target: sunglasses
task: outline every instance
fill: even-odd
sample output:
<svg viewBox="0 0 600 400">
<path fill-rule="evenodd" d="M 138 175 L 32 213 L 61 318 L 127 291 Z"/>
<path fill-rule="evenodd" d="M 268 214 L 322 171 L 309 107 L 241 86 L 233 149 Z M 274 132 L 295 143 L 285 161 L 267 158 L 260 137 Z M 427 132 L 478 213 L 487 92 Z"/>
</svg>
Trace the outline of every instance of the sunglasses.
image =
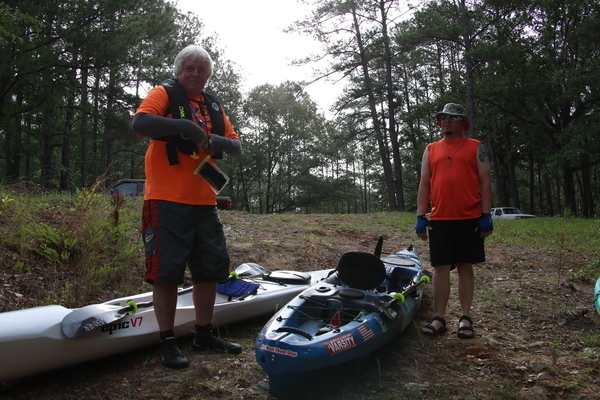
<svg viewBox="0 0 600 400">
<path fill-rule="evenodd" d="M 439 118 L 439 120 L 445 120 L 447 119 L 451 121 L 455 121 L 462 120 L 462 118 L 458 116 L 454 115 L 440 115 Z"/>
</svg>

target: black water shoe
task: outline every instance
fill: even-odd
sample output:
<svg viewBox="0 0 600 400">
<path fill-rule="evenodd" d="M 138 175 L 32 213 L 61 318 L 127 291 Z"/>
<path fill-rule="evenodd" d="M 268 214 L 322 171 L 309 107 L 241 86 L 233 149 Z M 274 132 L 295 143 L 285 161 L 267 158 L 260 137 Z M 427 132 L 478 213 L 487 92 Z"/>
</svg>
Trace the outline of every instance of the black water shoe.
<svg viewBox="0 0 600 400">
<path fill-rule="evenodd" d="M 159 354 L 161 361 L 166 367 L 173 368 L 185 368 L 189 366 L 189 361 L 181 352 L 178 348 L 176 339 L 173 334 L 169 335 L 161 335 L 161 339 L 159 347 Z"/>
<path fill-rule="evenodd" d="M 240 354 L 242 351 L 242 346 L 236 343 L 228 342 L 218 337 L 214 336 L 212 329 L 212 324 L 205 326 L 195 326 L 196 330 L 196 334 L 193 343 L 193 349 L 196 351 L 217 351 L 226 352 L 232 354 Z"/>
</svg>

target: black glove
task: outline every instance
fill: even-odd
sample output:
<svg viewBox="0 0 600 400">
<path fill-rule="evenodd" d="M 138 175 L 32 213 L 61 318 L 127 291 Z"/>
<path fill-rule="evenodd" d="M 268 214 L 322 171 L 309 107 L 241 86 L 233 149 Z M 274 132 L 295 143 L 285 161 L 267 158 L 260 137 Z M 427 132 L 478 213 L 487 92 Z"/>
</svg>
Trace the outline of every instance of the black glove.
<svg viewBox="0 0 600 400">
<path fill-rule="evenodd" d="M 207 150 L 212 154 L 224 152 L 231 156 L 238 156 L 241 152 L 241 142 L 237 139 L 231 139 L 223 136 L 210 134 L 209 137 L 209 141 L 207 146 Z"/>
<path fill-rule="evenodd" d="M 203 129 L 192 121 L 185 119 L 172 119 L 152 114 L 140 113 L 135 115 L 132 124 L 133 132 L 140 135 L 150 137 L 159 137 L 177 134 L 183 135 L 188 138 L 197 145 L 203 143 L 207 135 Z"/>
</svg>

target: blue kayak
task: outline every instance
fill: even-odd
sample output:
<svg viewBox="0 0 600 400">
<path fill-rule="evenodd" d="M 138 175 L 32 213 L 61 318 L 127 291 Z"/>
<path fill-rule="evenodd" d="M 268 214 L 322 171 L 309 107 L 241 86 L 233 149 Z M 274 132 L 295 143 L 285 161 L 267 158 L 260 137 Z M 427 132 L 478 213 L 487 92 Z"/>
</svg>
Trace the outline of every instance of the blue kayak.
<svg viewBox="0 0 600 400">
<path fill-rule="evenodd" d="M 420 306 L 424 284 L 430 280 L 423 270 L 420 258 L 416 250 L 411 246 L 404 250 L 381 258 L 374 254 L 362 252 L 350 252 L 343 254 L 336 269 L 326 278 L 297 296 L 271 318 L 258 335 L 255 345 L 256 361 L 269 375 L 269 392 L 276 397 L 284 394 L 309 372 L 349 361 L 370 353 L 388 343 L 404 330 L 414 318 Z"/>
</svg>

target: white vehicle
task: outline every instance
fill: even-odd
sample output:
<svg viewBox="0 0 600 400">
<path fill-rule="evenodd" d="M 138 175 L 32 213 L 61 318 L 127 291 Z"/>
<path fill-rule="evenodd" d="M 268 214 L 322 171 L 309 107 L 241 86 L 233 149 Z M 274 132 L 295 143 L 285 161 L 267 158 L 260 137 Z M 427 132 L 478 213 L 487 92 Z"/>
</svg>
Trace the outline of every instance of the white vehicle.
<svg viewBox="0 0 600 400">
<path fill-rule="evenodd" d="M 527 214 L 523 214 L 518 208 L 512 207 L 500 207 L 498 208 L 491 208 L 491 214 L 493 219 L 507 219 L 511 220 L 525 218 L 535 218 L 535 215 Z"/>
</svg>

